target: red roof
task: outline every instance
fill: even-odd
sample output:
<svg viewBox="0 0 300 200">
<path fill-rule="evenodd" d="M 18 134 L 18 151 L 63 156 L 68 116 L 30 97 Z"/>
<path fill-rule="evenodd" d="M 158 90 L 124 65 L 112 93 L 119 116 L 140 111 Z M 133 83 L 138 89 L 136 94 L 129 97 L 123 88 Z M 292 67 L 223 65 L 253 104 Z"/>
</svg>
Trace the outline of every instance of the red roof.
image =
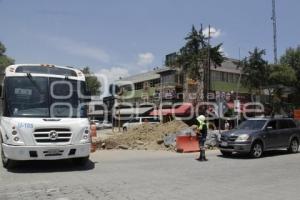
<svg viewBox="0 0 300 200">
<path fill-rule="evenodd" d="M 175 116 L 189 115 L 191 111 L 192 105 L 191 103 L 183 103 L 183 104 L 176 108 L 160 109 L 153 110 L 150 114 L 151 115 L 155 116 L 164 115 L 162 116 L 169 115 L 177 115 Z"/>
</svg>

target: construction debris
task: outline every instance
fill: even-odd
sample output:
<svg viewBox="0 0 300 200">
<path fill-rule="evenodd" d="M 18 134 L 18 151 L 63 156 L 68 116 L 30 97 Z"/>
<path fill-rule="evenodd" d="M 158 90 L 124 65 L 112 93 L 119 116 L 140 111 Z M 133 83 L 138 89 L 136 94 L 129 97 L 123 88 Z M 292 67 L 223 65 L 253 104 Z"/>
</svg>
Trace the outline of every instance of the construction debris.
<svg viewBox="0 0 300 200">
<path fill-rule="evenodd" d="M 172 121 L 167 123 L 161 124 L 152 124 L 146 123 L 135 127 L 130 129 L 126 132 L 109 137 L 98 141 L 98 145 L 97 145 L 99 149 L 121 149 L 125 150 L 129 149 L 142 150 L 164 150 L 175 151 L 176 145 L 176 136 L 195 136 L 195 134 L 192 127 L 190 127 L 181 121 Z M 207 140 L 205 144 L 207 148 L 212 149 L 218 146 L 218 141 L 220 140 L 220 136 L 219 131 L 208 130 Z"/>
<path fill-rule="evenodd" d="M 135 127 L 130 129 L 126 132 L 122 133 L 123 134 L 113 136 L 108 138 L 103 141 L 99 141 L 98 148 L 107 149 L 126 149 L 149 150 L 174 150 L 174 145 L 164 145 L 164 139 L 168 134 L 172 135 L 183 129 L 188 128 L 188 125 L 181 121 L 174 120 L 170 122 L 162 124 L 150 124 L 146 123 Z"/>
</svg>

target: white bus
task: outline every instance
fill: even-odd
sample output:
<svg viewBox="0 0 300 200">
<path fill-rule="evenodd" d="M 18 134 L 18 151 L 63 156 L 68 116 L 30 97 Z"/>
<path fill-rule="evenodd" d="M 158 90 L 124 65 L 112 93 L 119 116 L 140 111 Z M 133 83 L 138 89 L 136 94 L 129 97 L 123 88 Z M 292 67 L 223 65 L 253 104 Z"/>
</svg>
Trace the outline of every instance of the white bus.
<svg viewBox="0 0 300 200">
<path fill-rule="evenodd" d="M 89 93 L 86 87 L 84 74 L 80 71 L 69 67 L 64 67 L 52 65 L 32 64 L 9 65 L 6 69 L 1 89 L 1 100 L 0 135 L 2 164 L 6 169 L 15 166 L 16 161 L 27 160 L 48 160 L 73 159 L 75 163 L 83 164 L 87 162 L 89 158 L 91 141 L 89 124 L 87 116 L 87 104 L 89 100 Z"/>
</svg>

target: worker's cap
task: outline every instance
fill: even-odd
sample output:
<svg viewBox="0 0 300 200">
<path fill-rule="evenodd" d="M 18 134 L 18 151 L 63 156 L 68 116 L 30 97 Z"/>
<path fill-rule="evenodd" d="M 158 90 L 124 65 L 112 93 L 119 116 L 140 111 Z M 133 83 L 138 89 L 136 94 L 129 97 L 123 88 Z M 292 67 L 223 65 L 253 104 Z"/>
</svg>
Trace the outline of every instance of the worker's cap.
<svg viewBox="0 0 300 200">
<path fill-rule="evenodd" d="M 205 121 L 205 116 L 203 115 L 201 115 L 197 117 L 197 120 L 200 121 Z"/>
</svg>

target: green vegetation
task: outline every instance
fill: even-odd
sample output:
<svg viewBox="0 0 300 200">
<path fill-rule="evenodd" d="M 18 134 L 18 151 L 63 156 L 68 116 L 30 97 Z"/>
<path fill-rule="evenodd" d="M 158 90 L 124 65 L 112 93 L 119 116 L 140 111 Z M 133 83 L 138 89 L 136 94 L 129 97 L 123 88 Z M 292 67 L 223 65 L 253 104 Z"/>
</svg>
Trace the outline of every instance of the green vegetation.
<svg viewBox="0 0 300 200">
<path fill-rule="evenodd" d="M 265 50 L 261 50 L 257 48 L 255 48 L 253 52 L 249 52 L 249 57 L 247 57 L 243 60 L 242 65 L 242 74 L 243 72 L 242 81 L 242 85 L 245 87 L 249 88 L 250 93 L 254 92 L 252 91 L 258 91 L 260 95 L 262 91 L 265 87 L 269 86 L 268 85 L 268 77 L 270 73 L 270 68 L 267 61 L 262 58 L 266 54 Z"/>
<path fill-rule="evenodd" d="M 285 91 L 293 91 L 293 88 L 300 88 L 299 82 L 300 74 L 300 48 L 298 47 L 297 49 L 293 49 L 289 48 L 286 52 L 281 58 L 280 64 L 274 65 L 270 64 L 262 57 L 266 54 L 265 50 L 260 50 L 256 48 L 251 52 L 249 52 L 249 56 L 243 60 L 242 69 L 243 74 L 242 85 L 247 88 L 249 88 L 251 94 L 255 93 L 260 95 L 264 95 L 263 91 L 267 90 L 268 98 L 268 102 L 264 102 L 272 106 L 273 114 L 278 113 L 284 113 L 283 105 L 287 103 L 286 99 L 289 93 Z"/>
<path fill-rule="evenodd" d="M 124 92 L 122 96 L 125 97 L 137 98 L 141 98 L 143 94 L 147 94 L 149 97 L 153 97 L 156 88 L 154 87 L 149 87 L 147 91 L 146 91 L 143 89 L 131 91 L 128 91 Z M 134 92 L 134 94 L 131 93 Z M 133 95 L 132 97 L 130 96 Z"/>
<path fill-rule="evenodd" d="M 6 55 L 5 56 L 6 48 L 3 43 L 0 42 L 0 72 L 3 72 L 7 66 L 14 64 L 14 60 Z"/>
<path fill-rule="evenodd" d="M 281 64 L 279 65 L 271 65 L 270 70 L 270 72 L 269 77 L 268 75 L 270 85 L 279 85 L 279 84 L 287 86 L 293 86 L 297 81 L 296 71 L 292 67 L 287 64 Z"/>
<path fill-rule="evenodd" d="M 87 86 L 91 93 L 91 95 L 98 95 L 100 94 L 100 90 L 101 84 L 97 78 L 94 74 L 93 71 L 92 73 L 89 67 L 86 67 L 82 69 L 82 71 L 85 75 L 86 76 L 86 80 Z"/>
<path fill-rule="evenodd" d="M 295 73 L 297 80 L 295 83 L 296 86 L 299 91 L 300 89 L 300 46 L 299 46 L 295 48 L 288 48 L 285 53 L 285 54 L 281 56 L 280 60 L 280 64 L 282 65 L 286 65 L 292 68 L 295 72 Z"/>
<path fill-rule="evenodd" d="M 194 26 L 192 26 L 192 29 L 185 39 L 187 43 L 182 47 L 177 55 L 177 59 L 171 65 L 182 69 L 183 73 L 187 73 L 189 77 L 195 80 L 199 80 L 199 81 L 203 80 L 203 75 L 202 71 L 208 66 L 208 53 L 210 53 L 211 62 L 215 67 L 220 66 L 225 59 L 220 51 L 222 44 L 219 44 L 215 46 L 211 46 L 208 42 L 208 40 L 203 33 L 201 28 L 198 32 Z"/>
<path fill-rule="evenodd" d="M 237 85 L 237 83 L 226 82 L 220 81 L 213 81 L 212 84 L 212 90 L 226 92 L 236 91 Z M 248 88 L 241 86 L 239 88 L 239 93 L 246 93 L 250 90 Z"/>
<path fill-rule="evenodd" d="M 189 78 L 198 81 L 197 94 L 197 99 L 201 101 L 201 96 L 202 90 L 207 92 L 209 88 L 208 83 L 207 77 L 208 71 L 208 66 L 214 65 L 216 67 L 220 66 L 224 60 L 224 58 L 221 52 L 221 48 L 222 44 L 219 44 L 215 46 L 211 46 L 209 42 L 209 38 L 204 35 L 202 28 L 198 31 L 193 25 L 192 29 L 185 39 L 186 43 L 179 51 L 175 56 L 171 55 L 172 59 L 166 61 L 166 65 L 170 67 L 174 67 L 178 69 L 184 76 L 186 80 Z M 203 81 L 203 85 L 201 84 Z"/>
</svg>

